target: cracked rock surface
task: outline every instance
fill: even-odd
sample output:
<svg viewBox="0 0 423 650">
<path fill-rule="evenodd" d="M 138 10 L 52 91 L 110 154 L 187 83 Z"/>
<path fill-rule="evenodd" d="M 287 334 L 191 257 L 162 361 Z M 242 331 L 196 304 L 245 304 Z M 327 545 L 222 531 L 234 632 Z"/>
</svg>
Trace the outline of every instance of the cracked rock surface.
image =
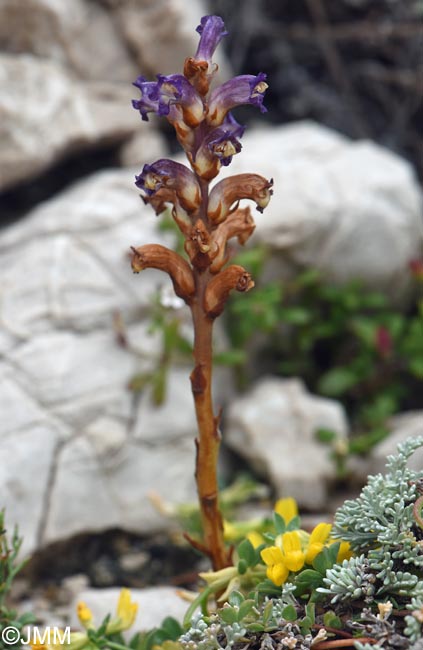
<svg viewBox="0 0 423 650">
<path fill-rule="evenodd" d="M 147 147 L 158 159 L 164 150 L 163 140 L 158 130 L 140 123 L 139 115 L 131 108 L 131 99 L 137 95 L 130 84 L 141 74 L 153 79 L 158 72 L 173 72 L 182 68 L 184 59 L 196 51 L 198 36 L 193 29 L 207 12 L 202 0 L 193 0 L 188 4 L 182 0 L 163 0 L 157 2 L 126 0 L 98 2 L 94 0 L 1 0 L 0 5 L 0 85 L 8 90 L 0 97 L 0 193 L 37 177 L 57 163 L 79 152 L 90 152 L 95 148 L 126 144 L 134 138 L 139 151 Z M 227 66 L 218 56 L 223 77 L 229 77 Z"/>
<path fill-rule="evenodd" d="M 151 369 L 160 351 L 159 340 L 149 332 L 148 312 L 152 296 L 160 286 L 170 284 L 166 276 L 152 270 L 135 277 L 130 270 L 128 255 L 129 246 L 153 241 L 171 245 L 169 238 L 158 231 L 156 218 L 141 202 L 133 183 L 133 170 L 115 170 L 97 174 L 36 209 L 24 219 L 0 233 L 0 273 L 2 277 L 0 316 L 0 467 L 0 492 L 11 523 L 19 523 L 27 551 L 78 533 L 117 527 L 144 533 L 165 528 L 168 524 L 149 503 L 148 492 L 154 490 L 170 501 L 188 501 L 194 499 L 194 439 L 196 427 L 188 376 L 189 368 L 176 368 L 169 374 L 168 399 L 161 408 L 154 407 L 147 389 L 138 400 L 126 387 L 133 374 Z M 127 335 L 137 354 L 118 345 L 112 326 L 112 314 L 119 310 L 127 326 Z"/>
</svg>

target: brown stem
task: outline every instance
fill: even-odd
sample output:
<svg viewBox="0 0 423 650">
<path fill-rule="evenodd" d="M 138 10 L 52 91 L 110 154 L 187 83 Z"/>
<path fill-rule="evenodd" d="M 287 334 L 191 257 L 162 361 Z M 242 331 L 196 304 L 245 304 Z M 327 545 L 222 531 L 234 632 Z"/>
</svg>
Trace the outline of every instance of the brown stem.
<svg viewBox="0 0 423 650">
<path fill-rule="evenodd" d="M 320 642 L 313 646 L 313 650 L 336 650 L 339 648 L 345 648 L 349 647 L 353 649 L 355 642 L 360 641 L 361 643 L 376 644 L 376 640 L 369 637 L 357 637 L 352 639 L 332 640 L 324 641 Z"/>
<path fill-rule="evenodd" d="M 195 294 L 191 307 L 194 329 L 194 347 L 193 352 L 195 365 L 190 377 L 195 405 L 199 436 L 196 440 L 196 467 L 195 474 L 199 499 L 203 533 L 203 544 L 212 562 L 214 570 L 222 569 L 230 564 L 229 554 L 225 547 L 223 533 L 223 520 L 219 507 L 217 475 L 217 463 L 220 444 L 219 417 L 214 416 L 212 400 L 212 336 L 213 320 L 204 312 L 204 295 L 210 276 L 210 271 L 194 268 Z M 208 183 L 200 180 L 202 195 L 201 217 L 207 225 Z"/>
</svg>

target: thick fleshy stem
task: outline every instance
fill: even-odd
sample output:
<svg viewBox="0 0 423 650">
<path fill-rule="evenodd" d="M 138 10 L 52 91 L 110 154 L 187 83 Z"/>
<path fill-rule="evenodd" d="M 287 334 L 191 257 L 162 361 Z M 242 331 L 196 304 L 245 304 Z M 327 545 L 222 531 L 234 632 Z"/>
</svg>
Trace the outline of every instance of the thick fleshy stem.
<svg viewBox="0 0 423 650">
<path fill-rule="evenodd" d="M 230 565 L 230 554 L 225 547 L 223 531 L 223 520 L 219 506 L 217 472 L 217 466 L 221 437 L 219 429 L 219 416 L 214 414 L 212 398 L 212 336 L 214 319 L 205 312 L 204 299 L 207 286 L 212 276 L 208 269 L 203 270 L 193 267 L 195 287 L 195 295 L 190 306 L 192 314 L 194 330 L 194 342 L 193 353 L 195 365 L 190 377 L 199 433 L 196 443 L 196 464 L 195 475 L 199 500 L 203 532 L 203 545 L 212 562 L 213 569 L 218 570 Z M 207 224 L 208 190 L 208 182 L 198 179 L 201 189 L 202 199 L 199 216 Z"/>
</svg>

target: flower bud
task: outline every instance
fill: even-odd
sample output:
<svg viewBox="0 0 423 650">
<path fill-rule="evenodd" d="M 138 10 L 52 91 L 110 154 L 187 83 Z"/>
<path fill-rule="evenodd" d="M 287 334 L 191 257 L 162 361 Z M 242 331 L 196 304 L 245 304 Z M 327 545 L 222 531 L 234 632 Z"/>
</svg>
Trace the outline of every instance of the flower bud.
<svg viewBox="0 0 423 650">
<path fill-rule="evenodd" d="M 249 206 L 245 208 L 237 210 L 228 216 L 226 220 L 219 224 L 218 228 L 213 232 L 212 239 L 219 251 L 210 267 L 211 273 L 218 273 L 227 260 L 226 253 L 226 245 L 228 240 L 236 236 L 241 245 L 245 244 L 256 228 Z"/>
<path fill-rule="evenodd" d="M 245 292 L 252 288 L 254 284 L 250 274 L 242 267 L 238 265 L 231 265 L 212 278 L 207 286 L 204 297 L 204 309 L 207 315 L 211 318 L 215 318 L 221 314 L 231 291 L 235 289 L 240 292 Z"/>
<path fill-rule="evenodd" d="M 268 181 L 260 175 L 248 173 L 245 173 L 226 178 L 221 181 L 214 186 L 210 194 L 208 208 L 208 218 L 215 223 L 221 223 L 232 212 L 238 208 L 237 202 L 242 199 L 251 199 L 255 201 L 260 212 L 268 205 L 272 192 L 271 188 L 273 184 L 273 180 Z"/>
<path fill-rule="evenodd" d="M 204 95 L 208 92 L 211 79 L 217 70 L 217 65 L 212 63 L 212 57 L 218 45 L 223 37 L 228 33 L 225 29 L 224 23 L 221 17 L 217 16 L 204 16 L 196 30 L 200 35 L 200 40 L 195 56 L 186 59 L 184 67 L 184 74 L 196 88 L 200 94 Z"/>
<path fill-rule="evenodd" d="M 132 247 L 133 254 L 131 263 L 134 274 L 148 268 L 153 268 L 161 270 L 167 273 L 171 278 L 176 295 L 183 299 L 189 305 L 194 294 L 195 286 L 192 271 L 187 261 L 183 259 L 180 255 L 164 246 L 156 244 L 149 244 L 136 248 Z"/>
</svg>

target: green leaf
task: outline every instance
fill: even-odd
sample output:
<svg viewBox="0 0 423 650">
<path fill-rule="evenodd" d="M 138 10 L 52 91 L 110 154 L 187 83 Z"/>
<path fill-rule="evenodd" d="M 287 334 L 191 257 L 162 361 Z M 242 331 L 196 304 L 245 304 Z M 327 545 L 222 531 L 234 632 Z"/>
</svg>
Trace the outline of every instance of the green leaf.
<svg viewBox="0 0 423 650">
<path fill-rule="evenodd" d="M 359 383 L 360 379 L 354 371 L 347 367 L 338 367 L 330 370 L 322 376 L 318 384 L 319 392 L 331 396 L 339 396 L 346 392 L 358 383 Z"/>
<path fill-rule="evenodd" d="M 266 625 L 270 618 L 273 612 L 273 603 L 270 599 L 266 604 L 264 608 L 263 607 L 262 618 L 263 624 Z"/>
<path fill-rule="evenodd" d="M 313 590 L 322 585 L 322 574 L 315 570 L 311 569 L 306 569 L 297 575 L 295 579 L 295 583 L 299 590 L 300 594 L 306 592 L 304 591 Z"/>
<path fill-rule="evenodd" d="M 336 562 L 336 560 L 340 545 L 340 542 L 336 542 L 328 547 L 323 548 L 323 550 L 314 558 L 313 563 L 313 568 L 317 571 L 323 576 L 325 575 L 327 570 L 331 568 Z"/>
<path fill-rule="evenodd" d="M 246 562 L 248 566 L 255 566 L 257 559 L 255 549 L 251 543 L 248 539 L 244 539 L 237 547 L 237 551 L 240 559 L 242 559 Z"/>
<path fill-rule="evenodd" d="M 336 629 L 341 629 L 343 628 L 343 624 L 341 619 L 336 615 L 334 611 L 330 610 L 326 612 L 325 612 L 323 616 L 323 622 L 326 627 L 330 627 Z"/>
<path fill-rule="evenodd" d="M 286 527 L 286 530 L 289 531 L 298 530 L 300 527 L 301 520 L 299 516 L 297 515 L 291 519 Z"/>
<path fill-rule="evenodd" d="M 244 597 L 243 594 L 238 591 L 232 591 L 230 595 L 228 600 L 230 605 L 239 607 L 244 601 Z"/>
<path fill-rule="evenodd" d="M 260 632 L 264 631 L 265 627 L 265 623 L 261 624 L 262 623 L 250 623 L 252 624 L 248 624 L 248 630 L 252 632 Z"/>
<path fill-rule="evenodd" d="M 165 618 L 161 624 L 160 628 L 166 635 L 167 639 L 176 641 L 183 633 L 183 629 L 178 621 L 174 618 L 169 616 Z"/>
<path fill-rule="evenodd" d="M 239 606 L 238 619 L 239 622 L 243 620 L 251 611 L 255 605 L 254 600 L 250 599 L 246 600 Z"/>
<path fill-rule="evenodd" d="M 286 532 L 286 526 L 284 518 L 277 513 L 275 511 L 273 514 L 273 518 L 275 529 L 277 534 L 282 534 Z"/>
<path fill-rule="evenodd" d="M 237 566 L 237 570 L 240 575 L 244 575 L 247 571 L 248 570 L 248 566 L 247 562 L 243 559 L 240 559 L 238 562 Z"/>
<path fill-rule="evenodd" d="M 231 625 L 237 621 L 237 618 L 238 614 L 236 610 L 231 607 L 226 606 L 219 610 L 219 616 L 224 623 Z"/>
<path fill-rule="evenodd" d="M 312 621 L 311 625 L 315 623 L 315 604 L 311 602 L 310 602 L 305 605 L 305 610 L 306 616 Z"/>
<path fill-rule="evenodd" d="M 291 622 L 296 621 L 298 617 L 297 612 L 294 606 L 292 605 L 287 605 L 282 611 L 282 617 L 287 621 Z"/>
</svg>

